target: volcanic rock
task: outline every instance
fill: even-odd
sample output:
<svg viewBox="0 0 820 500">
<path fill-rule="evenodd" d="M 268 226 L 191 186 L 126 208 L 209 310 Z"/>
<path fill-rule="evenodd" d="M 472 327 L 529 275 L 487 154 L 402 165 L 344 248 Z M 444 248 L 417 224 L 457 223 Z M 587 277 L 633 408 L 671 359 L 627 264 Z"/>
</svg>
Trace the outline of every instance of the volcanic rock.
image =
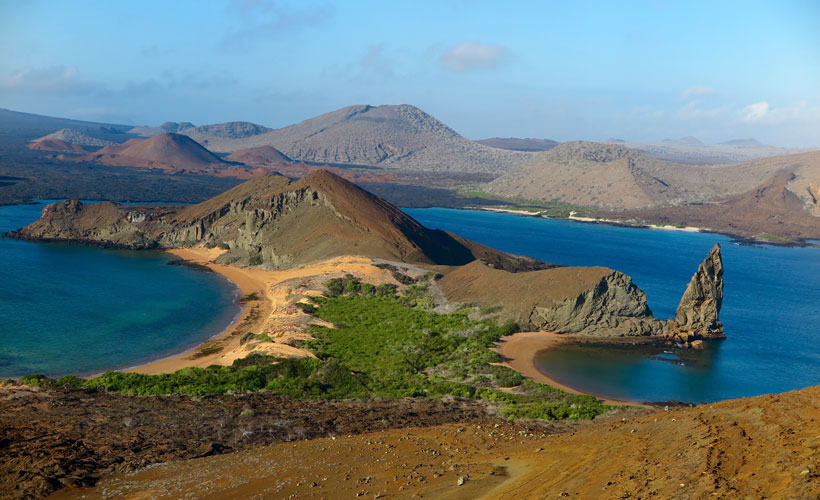
<svg viewBox="0 0 820 500">
<path fill-rule="evenodd" d="M 361 255 L 395 261 L 452 266 L 462 265 L 479 258 L 492 262 L 500 268 L 512 270 L 544 269 L 552 266 L 533 259 L 511 256 L 441 231 L 426 228 L 394 206 L 330 172 L 318 170 L 295 182 L 278 174 L 251 180 L 200 204 L 188 206 L 119 205 L 112 203 L 87 204 L 74 200 L 56 203 L 45 207 L 42 218 L 12 235 L 21 238 L 47 240 L 69 240 L 99 245 L 132 248 L 170 248 L 204 244 L 229 248 L 219 258 L 219 262 L 238 265 L 264 265 L 274 268 L 284 268 L 321 259 L 345 255 Z"/>
<path fill-rule="evenodd" d="M 671 322 L 674 329 L 681 336 L 700 338 L 725 338 L 723 331 L 723 326 L 718 317 L 721 308 L 723 297 L 723 274 L 724 270 L 719 243 L 716 243 L 706 258 L 700 265 L 687 286 L 677 310 L 675 319 Z"/>
<path fill-rule="evenodd" d="M 439 283 L 448 299 L 461 302 L 477 302 L 483 307 L 502 305 L 504 316 L 525 328 L 596 337 L 614 337 L 652 335 L 663 332 L 664 324 L 652 316 L 645 294 L 623 273 L 601 267 L 563 267 L 519 273 L 512 273 L 490 267 L 479 260 L 450 272 Z"/>
</svg>

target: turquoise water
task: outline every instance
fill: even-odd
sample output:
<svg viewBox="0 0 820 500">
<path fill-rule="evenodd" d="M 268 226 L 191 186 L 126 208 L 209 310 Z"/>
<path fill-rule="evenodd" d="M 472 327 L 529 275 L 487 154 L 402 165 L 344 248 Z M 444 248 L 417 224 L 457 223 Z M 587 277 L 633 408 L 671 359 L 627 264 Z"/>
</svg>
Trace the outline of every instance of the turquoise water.
<svg viewBox="0 0 820 500">
<path fill-rule="evenodd" d="M 108 250 L 73 245 L 36 243 L 0 238 L 0 377 L 17 377 L 32 373 L 44 373 L 49 375 L 88 374 L 140 364 L 187 350 L 225 329 L 239 311 L 234 287 L 218 275 L 180 266 L 165 265 L 175 257 L 161 252 L 140 252 Z M 19 228 L 37 219 L 42 209 L 43 204 L 30 206 L 0 206 L 0 233 Z"/>
<path fill-rule="evenodd" d="M 537 360 L 540 370 L 562 383 L 603 396 L 636 400 L 702 402 L 785 391 L 820 384 L 820 249 L 736 245 L 728 237 L 712 234 L 626 228 L 520 216 L 511 214 L 433 208 L 405 210 L 427 227 L 444 229 L 498 249 L 565 265 L 603 265 L 626 273 L 647 293 L 649 304 L 657 318 L 672 317 L 688 281 L 715 242 L 722 244 L 725 269 L 725 298 L 720 316 L 728 339 L 708 342 L 706 351 L 667 349 L 630 349 L 606 347 L 569 346 L 540 353 Z"/>
</svg>

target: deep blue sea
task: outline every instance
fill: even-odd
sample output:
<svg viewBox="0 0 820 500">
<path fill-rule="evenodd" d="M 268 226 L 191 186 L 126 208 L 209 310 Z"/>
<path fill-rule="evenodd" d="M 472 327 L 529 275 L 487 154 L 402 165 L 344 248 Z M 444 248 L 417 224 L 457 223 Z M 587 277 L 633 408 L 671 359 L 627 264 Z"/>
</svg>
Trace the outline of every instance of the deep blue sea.
<svg viewBox="0 0 820 500">
<path fill-rule="evenodd" d="M 720 316 L 728 339 L 709 342 L 705 351 L 571 346 L 540 352 L 537 362 L 542 372 L 567 385 L 603 396 L 633 400 L 702 402 L 785 391 L 820 384 L 820 249 L 738 245 L 721 235 L 619 227 L 488 212 L 434 208 L 405 210 L 427 227 L 443 229 L 507 252 L 526 255 L 562 265 L 601 265 L 627 273 L 646 294 L 655 316 L 664 319 L 672 317 L 689 280 L 716 241 L 721 243 L 725 268 L 725 298 Z"/>
<path fill-rule="evenodd" d="M 72 245 L 36 243 L 0 238 L 0 377 L 17 377 L 32 373 L 53 375 L 97 373 L 106 370 L 133 366 L 190 349 L 225 329 L 240 310 L 235 287 L 218 275 L 180 266 L 165 265 L 175 257 L 161 252 L 116 251 Z M 44 204 L 34 205 L 0 206 L 0 233 L 26 226 L 39 217 Z"/>
</svg>

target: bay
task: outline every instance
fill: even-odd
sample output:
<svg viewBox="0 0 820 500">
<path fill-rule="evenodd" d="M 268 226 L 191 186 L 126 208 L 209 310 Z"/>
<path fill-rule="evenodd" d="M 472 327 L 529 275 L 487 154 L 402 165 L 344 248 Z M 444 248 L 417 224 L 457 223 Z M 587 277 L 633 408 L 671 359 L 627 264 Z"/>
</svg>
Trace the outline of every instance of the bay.
<svg viewBox="0 0 820 500">
<path fill-rule="evenodd" d="M 19 377 L 33 372 L 54 376 L 72 374 L 84 375 L 133 366 L 182 352 L 201 343 L 225 329 L 239 312 L 237 289 L 219 275 L 167 264 L 174 256 L 158 251 L 123 251 L 64 244 L 31 242 L 0 238 L 0 377 Z M 38 218 L 45 203 L 34 205 L 0 206 L 0 233 L 26 226 Z"/>
<path fill-rule="evenodd" d="M 649 305 L 657 318 L 672 318 L 686 285 L 715 242 L 721 243 L 725 268 L 725 298 L 720 316 L 728 339 L 709 342 L 705 351 L 671 349 L 623 348 L 572 345 L 541 352 L 536 359 L 540 371 L 572 387 L 606 397 L 645 401 L 682 401 L 696 403 L 779 392 L 820 384 L 820 249 L 740 245 L 723 235 L 654 229 L 629 228 L 479 211 L 434 208 L 405 210 L 425 226 L 446 230 L 510 253 L 526 255 L 562 265 L 585 266 L 599 265 L 622 271 L 647 293 Z"/>
</svg>

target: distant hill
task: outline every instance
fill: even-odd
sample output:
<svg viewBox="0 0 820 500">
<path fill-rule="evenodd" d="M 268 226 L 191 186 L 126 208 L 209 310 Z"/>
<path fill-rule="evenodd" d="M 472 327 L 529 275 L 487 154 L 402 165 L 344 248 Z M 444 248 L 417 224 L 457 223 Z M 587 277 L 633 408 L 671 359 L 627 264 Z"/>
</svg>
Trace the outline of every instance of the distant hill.
<svg viewBox="0 0 820 500">
<path fill-rule="evenodd" d="M 735 139 L 719 143 L 719 144 L 743 147 L 759 148 L 766 147 L 765 145 L 755 139 L 750 138 L 748 139 Z"/>
<path fill-rule="evenodd" d="M 577 205 L 616 208 L 639 208 L 686 199 L 683 190 L 659 179 L 659 173 L 673 170 L 677 167 L 620 145 L 613 144 L 582 142 L 566 142 L 538 156 L 522 168 L 499 177 L 487 186 L 487 192 L 504 197 L 535 200 L 556 201 Z"/>
<path fill-rule="evenodd" d="M 0 108 L 0 135 L 5 139 L 11 141 L 21 148 L 25 146 L 30 142 L 63 129 L 81 132 L 86 135 L 100 140 L 115 143 L 123 142 L 132 136 L 125 132 L 133 127 L 124 125 L 94 122 L 26 113 Z"/>
<path fill-rule="evenodd" d="M 504 172 L 521 165 L 532 157 L 532 153 L 501 150 L 478 144 L 463 137 L 422 110 L 410 105 L 391 105 L 379 106 L 359 105 L 344 108 L 312 118 L 291 126 L 237 139 L 208 137 L 208 146 L 215 151 L 228 152 L 260 146 L 272 146 L 294 160 L 325 164 L 339 164 L 373 166 L 386 168 L 421 171 Z"/>
<path fill-rule="evenodd" d="M 222 151 L 219 147 L 224 144 L 237 139 L 242 139 L 258 135 L 274 130 L 264 126 L 248 122 L 237 121 L 218 124 L 205 125 L 188 129 L 182 132 L 207 147 L 216 148 L 213 150 Z"/>
<path fill-rule="evenodd" d="M 65 141 L 60 139 L 44 137 L 29 144 L 26 148 L 33 150 L 57 152 L 80 153 L 87 153 L 88 151 L 79 145 Z"/>
<path fill-rule="evenodd" d="M 676 139 L 666 139 L 662 142 L 669 144 L 672 144 L 686 146 L 703 146 L 705 145 L 702 141 L 695 137 L 691 136 L 687 136 L 682 138 Z"/>
<path fill-rule="evenodd" d="M 145 137 L 150 137 L 165 133 L 178 133 L 195 127 L 191 122 L 166 122 L 158 126 L 140 126 L 134 127 L 128 130 L 129 133 Z"/>
<path fill-rule="evenodd" d="M 258 147 L 250 148 L 236 151 L 227 157 L 229 160 L 255 166 L 264 166 L 290 163 L 292 160 L 271 146 L 260 146 Z"/>
<path fill-rule="evenodd" d="M 494 138 L 484 139 L 473 141 L 486 146 L 502 149 L 518 151 L 535 152 L 546 151 L 553 148 L 559 144 L 557 141 L 547 139 L 519 138 L 499 138 Z"/>
<path fill-rule="evenodd" d="M 660 160 L 619 144 L 580 142 L 568 142 L 538 156 L 522 168 L 504 175 L 488 184 L 486 188 L 492 194 L 509 198 L 549 201 L 620 210 L 675 205 L 714 200 L 749 191 L 785 169 L 796 174 L 789 187 L 807 204 L 810 200 L 809 185 L 820 185 L 820 151 L 761 159 L 729 165 L 707 166 L 683 165 Z"/>
<path fill-rule="evenodd" d="M 618 143 L 659 159 L 682 164 L 701 165 L 729 164 L 762 158 L 801 153 L 810 150 L 803 148 L 782 148 L 763 144 L 753 139 L 736 139 L 717 144 L 707 144 L 694 137 L 686 137 L 679 139 L 669 139 L 659 142 L 632 142 L 610 139 L 605 142 Z"/>
<path fill-rule="evenodd" d="M 115 144 L 114 142 L 93 137 L 81 131 L 64 128 L 56 132 L 47 135 L 39 139 L 38 141 L 47 140 L 59 140 L 71 144 L 80 146 L 103 147 Z"/>
<path fill-rule="evenodd" d="M 710 203 L 684 205 L 675 207 L 665 207 L 646 210 L 596 214 L 604 218 L 628 221 L 637 221 L 650 224 L 694 226 L 741 236 L 778 242 L 808 239 L 820 239 L 820 217 L 815 216 L 808 210 L 806 201 L 786 187 L 798 177 L 792 172 L 786 171 L 778 174 L 752 190 Z M 814 201 L 809 203 L 816 213 L 820 212 L 817 198 L 811 197 Z"/>
<path fill-rule="evenodd" d="M 172 133 L 164 133 L 145 139 L 132 139 L 124 143 L 107 147 L 81 158 L 81 160 L 112 166 L 124 166 L 154 168 L 171 172 L 192 171 L 205 172 L 226 167 L 226 163 L 192 139 L 186 136 Z"/>
</svg>

